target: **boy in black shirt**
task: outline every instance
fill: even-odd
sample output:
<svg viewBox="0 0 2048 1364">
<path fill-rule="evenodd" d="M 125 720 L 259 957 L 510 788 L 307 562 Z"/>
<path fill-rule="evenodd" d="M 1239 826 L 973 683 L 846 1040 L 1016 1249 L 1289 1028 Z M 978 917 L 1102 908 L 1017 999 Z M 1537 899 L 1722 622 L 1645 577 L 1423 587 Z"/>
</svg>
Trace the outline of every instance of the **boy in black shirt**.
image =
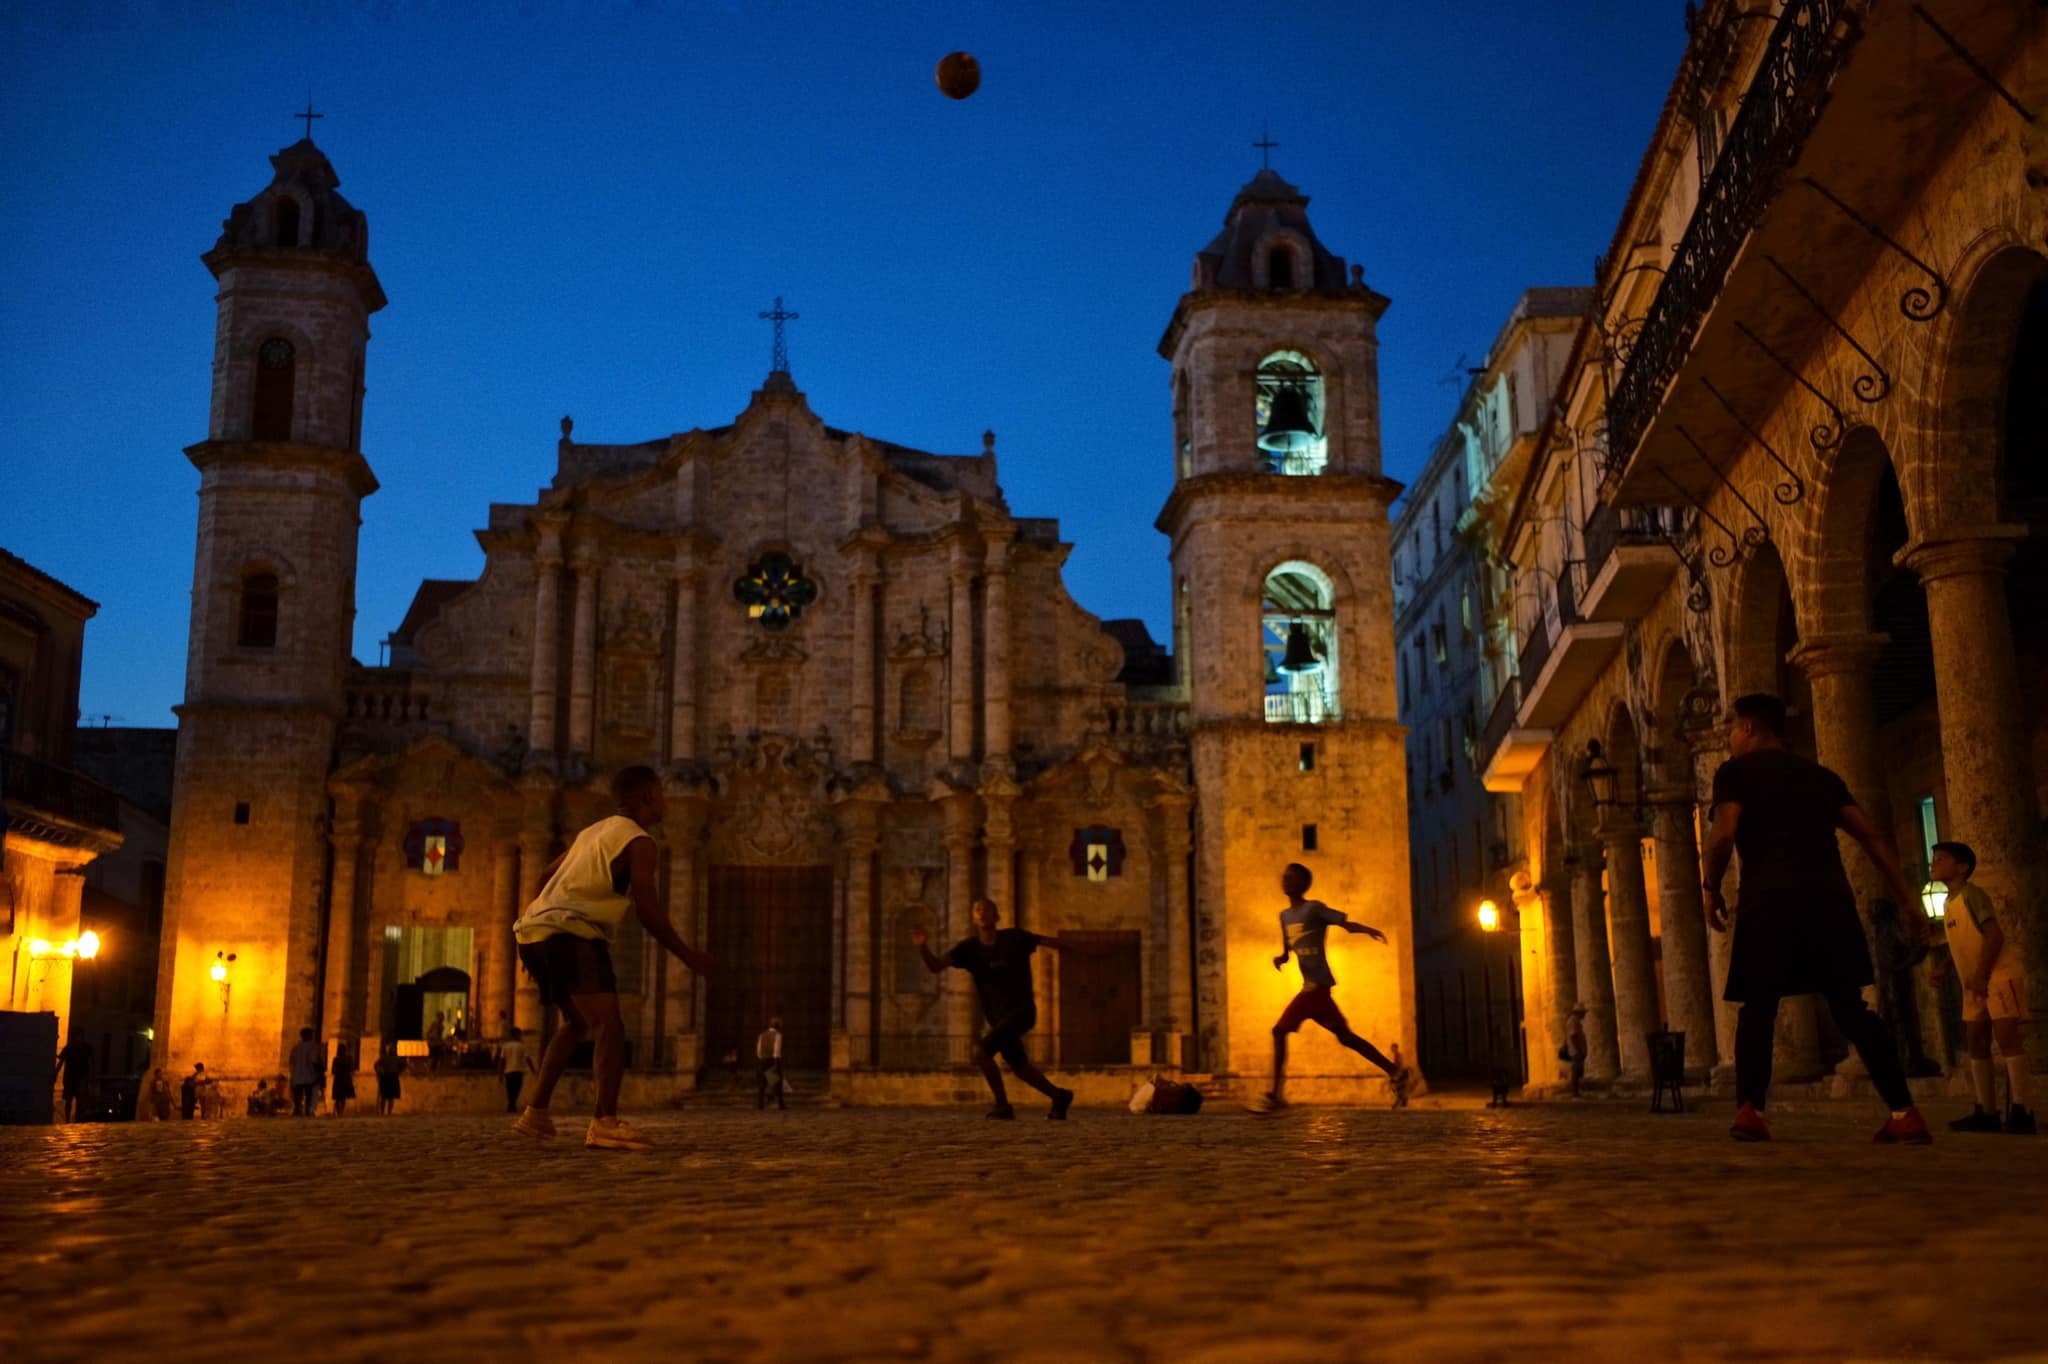
<svg viewBox="0 0 2048 1364">
<path fill-rule="evenodd" d="M 1838 774 L 1783 747 L 1786 710 L 1780 698 L 1759 692 L 1735 700 L 1729 734 L 1730 758 L 1713 777 L 1714 819 L 1704 852 L 1704 907 L 1711 928 L 1726 932 L 1731 921 L 1720 887 L 1733 852 L 1742 854 L 1741 885 L 1724 998 L 1739 1005 L 1735 1050 L 1738 1111 L 1730 1135 L 1747 1142 L 1770 1139 L 1763 1113 L 1771 1076 L 1773 1038 L 1779 1001 L 1786 995 L 1821 994 L 1843 1034 L 1856 1049 L 1891 1114 L 1875 1136 L 1880 1143 L 1927 1144 L 1932 1138 L 1912 1099 L 1888 1030 L 1864 1002 L 1859 991 L 1874 982 L 1874 973 L 1835 834 L 1846 832 L 1877 865 L 1900 904 L 1912 902 L 1890 842 L 1862 811 Z"/>
<path fill-rule="evenodd" d="M 936 975 L 951 966 L 968 972 L 974 982 L 988 1029 L 974 1046 L 973 1055 L 993 1094 L 995 1103 L 987 1117 L 1008 1121 L 1015 1116 L 994 1057 L 1003 1057 L 1017 1077 L 1052 1100 L 1049 1119 L 1064 1120 L 1075 1095 L 1072 1090 L 1056 1086 L 1031 1062 L 1022 1038 L 1036 1023 L 1030 956 L 1040 946 L 1059 951 L 1067 947 L 1059 939 L 1015 928 L 997 929 L 999 914 L 993 900 L 978 899 L 970 906 L 975 933 L 954 946 L 942 959 L 930 951 L 928 932 L 919 926 L 910 933 L 929 971 Z"/>
</svg>

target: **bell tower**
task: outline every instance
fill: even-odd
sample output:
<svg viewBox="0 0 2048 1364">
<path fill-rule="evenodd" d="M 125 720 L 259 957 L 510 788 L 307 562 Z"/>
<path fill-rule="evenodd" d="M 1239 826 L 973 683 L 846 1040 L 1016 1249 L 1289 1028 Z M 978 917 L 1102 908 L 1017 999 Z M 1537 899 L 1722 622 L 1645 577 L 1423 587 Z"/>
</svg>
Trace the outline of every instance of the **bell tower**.
<svg viewBox="0 0 2048 1364">
<path fill-rule="evenodd" d="M 158 1056 L 173 1075 L 204 1061 L 208 1072 L 232 1083 L 275 1071 L 298 1027 L 319 1025 L 329 774 L 351 648 L 360 502 L 378 486 L 359 447 L 367 321 L 386 301 L 367 256 L 367 219 L 337 193 L 337 173 L 309 136 L 272 156 L 272 183 L 232 211 L 204 262 L 219 283 L 208 437 L 185 452 L 201 476 L 185 694 L 180 714 L 157 1019 Z"/>
<path fill-rule="evenodd" d="M 1270 965 L 1279 948 L 1280 872 L 1289 861 L 1305 864 L 1316 876 L 1310 895 L 1388 933 L 1386 946 L 1360 936 L 1331 935 L 1339 1001 L 1355 1029 L 1385 1050 L 1395 1040 L 1415 1054 L 1404 752 L 1395 694 L 1389 508 L 1400 486 L 1381 475 L 1375 327 L 1389 302 L 1319 241 L 1307 218 L 1308 197 L 1268 168 L 1237 192 L 1219 234 L 1195 255 L 1192 279 L 1158 347 L 1171 364 L 1176 482 L 1156 525 L 1171 538 L 1176 652 L 1187 697 L 1197 792 L 1197 946 L 1201 1067 L 1259 1078 L 1271 1064 L 1271 1025 L 1299 982 Z M 1377 1084 L 1380 1072 L 1320 1034 L 1300 1038 L 1290 1054 L 1290 1093 L 1346 1095 Z"/>
</svg>

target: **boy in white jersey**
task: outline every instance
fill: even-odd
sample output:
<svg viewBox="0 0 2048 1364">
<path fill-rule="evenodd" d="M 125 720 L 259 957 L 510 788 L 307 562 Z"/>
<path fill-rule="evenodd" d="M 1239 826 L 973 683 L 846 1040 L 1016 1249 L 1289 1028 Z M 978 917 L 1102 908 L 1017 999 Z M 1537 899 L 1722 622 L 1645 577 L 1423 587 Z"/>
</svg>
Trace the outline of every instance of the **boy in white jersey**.
<svg viewBox="0 0 2048 1364">
<path fill-rule="evenodd" d="M 1934 843 L 1929 874 L 1949 888 L 1944 907 L 1944 929 L 1952 960 L 1964 987 L 1963 1015 L 1975 1107 L 1969 1116 L 1950 1122 L 1951 1130 L 2035 1134 L 2037 1124 L 2027 1105 L 2027 1064 L 2022 1037 L 2025 983 L 2018 955 L 2004 933 L 1989 894 L 1969 882 L 1978 861 L 1972 849 L 1959 841 Z M 2007 1071 L 2011 1104 L 2002 1121 L 1996 1104 L 1992 1050 L 1994 1036 Z"/>
<path fill-rule="evenodd" d="M 1284 950 L 1272 960 L 1276 970 L 1283 969 L 1290 955 L 1297 959 L 1303 986 L 1273 1026 L 1274 1052 L 1273 1082 L 1269 1091 L 1250 1106 L 1255 1113 L 1271 1113 L 1286 1107 L 1283 1094 L 1288 1037 L 1306 1021 L 1315 1021 L 1334 1035 L 1340 1043 L 1379 1066 L 1404 1096 L 1408 1069 L 1380 1053 L 1373 1045 L 1353 1032 L 1332 998 L 1335 981 L 1324 952 L 1327 929 L 1333 926 L 1385 942 L 1385 934 L 1370 926 L 1350 921 L 1343 913 L 1304 897 L 1312 882 L 1312 873 L 1302 864 L 1289 864 L 1283 871 L 1281 886 L 1290 903 L 1279 915 Z"/>
<path fill-rule="evenodd" d="M 623 1028 L 609 946 L 612 935 L 630 910 L 650 936 L 702 975 L 712 966 L 710 957 L 687 946 L 656 903 L 657 849 L 647 829 L 658 825 L 665 815 L 665 796 L 659 775 L 646 766 L 631 766 L 618 773 L 611 786 L 620 813 L 587 826 L 551 868 L 541 891 L 513 925 L 520 961 L 539 989 L 542 1003 L 558 1006 L 563 1023 L 545 1052 L 531 1102 L 514 1124 L 515 1131 L 541 1139 L 555 1135 L 548 1108 L 556 1084 L 583 1039 L 594 1034 L 595 1114 L 586 1134 L 585 1146 L 638 1151 L 651 1149 L 651 1143 L 615 1114 L 624 1061 Z"/>
</svg>

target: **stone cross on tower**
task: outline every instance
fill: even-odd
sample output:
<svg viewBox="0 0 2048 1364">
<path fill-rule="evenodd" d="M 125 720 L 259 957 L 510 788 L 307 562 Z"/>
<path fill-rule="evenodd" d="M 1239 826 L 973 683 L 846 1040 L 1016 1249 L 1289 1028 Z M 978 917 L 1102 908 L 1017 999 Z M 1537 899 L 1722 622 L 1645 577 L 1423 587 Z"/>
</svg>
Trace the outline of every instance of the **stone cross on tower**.
<svg viewBox="0 0 2048 1364">
<path fill-rule="evenodd" d="M 1262 136 L 1251 145 L 1261 150 L 1262 156 L 1262 168 L 1270 170 L 1270 151 L 1281 144 L 1271 139 L 1266 127 L 1262 123 Z"/>
<path fill-rule="evenodd" d="M 304 120 L 306 124 L 305 140 L 311 141 L 312 120 L 324 118 L 324 114 L 315 112 L 310 97 L 309 91 L 308 105 L 304 111 L 292 115 L 293 117 Z"/>
<path fill-rule="evenodd" d="M 799 313 L 784 310 L 782 297 L 777 296 L 772 311 L 759 312 L 758 317 L 773 322 L 773 339 L 771 373 L 788 374 L 789 366 L 785 330 L 785 322 L 799 319 Z"/>
</svg>

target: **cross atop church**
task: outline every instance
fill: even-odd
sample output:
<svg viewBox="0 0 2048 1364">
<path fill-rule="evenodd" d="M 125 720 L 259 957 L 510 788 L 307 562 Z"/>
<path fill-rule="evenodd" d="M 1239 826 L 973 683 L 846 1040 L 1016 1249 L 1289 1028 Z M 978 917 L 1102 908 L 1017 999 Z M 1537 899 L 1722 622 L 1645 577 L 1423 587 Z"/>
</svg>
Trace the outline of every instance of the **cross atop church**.
<svg viewBox="0 0 2048 1364">
<path fill-rule="evenodd" d="M 1262 169 L 1270 169 L 1270 151 L 1281 144 L 1271 139 L 1265 125 L 1262 123 L 1262 134 L 1260 139 L 1255 141 L 1252 145 L 1262 151 Z"/>
<path fill-rule="evenodd" d="M 777 296 L 772 311 L 761 311 L 758 316 L 773 323 L 773 340 L 771 373 L 787 374 L 789 370 L 788 355 L 785 332 L 785 322 L 800 318 L 797 312 L 784 310 L 782 297 Z"/>
<path fill-rule="evenodd" d="M 312 122 L 317 119 L 322 119 L 326 115 L 314 111 L 309 92 L 308 102 L 305 111 L 295 113 L 292 117 L 304 120 L 306 125 L 305 140 L 311 141 L 312 129 Z"/>
</svg>

